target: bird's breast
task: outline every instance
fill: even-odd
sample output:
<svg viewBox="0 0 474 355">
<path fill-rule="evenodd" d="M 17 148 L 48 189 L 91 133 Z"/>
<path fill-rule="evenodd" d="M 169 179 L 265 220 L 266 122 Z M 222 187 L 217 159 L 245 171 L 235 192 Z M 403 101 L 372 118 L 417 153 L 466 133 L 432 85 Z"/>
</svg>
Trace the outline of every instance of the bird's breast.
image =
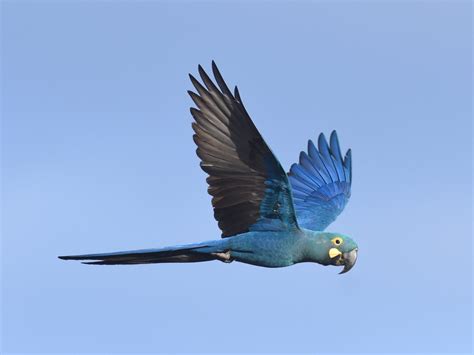
<svg viewBox="0 0 474 355">
<path fill-rule="evenodd" d="M 282 267 L 289 266 L 297 262 L 298 246 L 298 237 L 288 232 L 248 232 L 229 239 L 230 252 L 233 259 L 237 261 L 249 264 L 266 267 Z"/>
</svg>

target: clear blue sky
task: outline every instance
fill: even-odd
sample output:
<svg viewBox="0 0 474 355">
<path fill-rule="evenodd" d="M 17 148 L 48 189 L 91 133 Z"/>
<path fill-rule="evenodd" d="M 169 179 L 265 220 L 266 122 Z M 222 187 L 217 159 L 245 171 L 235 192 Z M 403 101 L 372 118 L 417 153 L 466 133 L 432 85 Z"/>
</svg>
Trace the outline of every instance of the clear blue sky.
<svg viewBox="0 0 474 355">
<path fill-rule="evenodd" d="M 359 352 L 471 352 L 472 248 L 471 6 L 469 1 L 421 2 L 233 2 L 76 2 L 2 1 L 2 188 L 2 348 L 4 352 L 113 352 Z M 192 139 L 188 72 L 196 73 L 198 63 L 209 69 L 211 60 L 215 59 L 229 84 L 238 84 L 247 108 L 266 140 L 286 168 L 296 160 L 307 139 L 337 128 L 343 149 L 353 148 L 354 171 L 353 194 L 347 209 L 329 229 L 350 235 L 360 244 L 359 262 L 350 273 L 340 276 L 337 269 L 308 263 L 281 269 L 268 269 L 239 264 L 212 263 L 123 267 L 93 267 L 57 260 L 56 255 L 147 248 L 219 238 L 220 233 L 213 218 L 204 174 L 199 168 Z"/>
</svg>

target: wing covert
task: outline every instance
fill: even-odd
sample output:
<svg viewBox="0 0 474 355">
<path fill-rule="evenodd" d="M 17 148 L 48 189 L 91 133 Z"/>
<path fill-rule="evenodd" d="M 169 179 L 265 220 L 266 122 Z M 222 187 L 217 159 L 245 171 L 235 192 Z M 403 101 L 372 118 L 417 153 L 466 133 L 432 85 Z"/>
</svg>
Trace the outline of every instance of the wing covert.
<svg viewBox="0 0 474 355">
<path fill-rule="evenodd" d="M 208 174 L 209 194 L 213 196 L 212 201 L 215 216 L 224 238 L 253 230 L 287 230 L 298 227 L 291 192 L 291 188 L 286 173 L 261 136 L 244 107 L 237 86 L 233 94 L 226 85 L 216 65 L 212 61 L 212 68 L 217 87 L 200 65 L 199 72 L 203 85 L 190 74 L 190 78 L 197 92 L 188 91 L 197 108 L 191 108 L 191 113 L 195 120 L 192 126 L 195 132 L 193 138 L 197 146 L 197 154 L 201 160 L 201 168 Z"/>
<path fill-rule="evenodd" d="M 293 164 L 288 175 L 292 188 L 296 214 L 301 227 L 318 231 L 324 230 L 329 224 L 333 222 L 342 211 L 350 198 L 351 193 L 352 169 L 351 151 L 349 148 L 343 160 L 341 153 L 337 133 L 333 130 L 328 144 L 324 135 L 320 134 L 318 141 L 318 148 L 316 148 L 312 141 L 308 140 L 308 153 L 301 151 L 299 159 L 299 163 Z"/>
</svg>

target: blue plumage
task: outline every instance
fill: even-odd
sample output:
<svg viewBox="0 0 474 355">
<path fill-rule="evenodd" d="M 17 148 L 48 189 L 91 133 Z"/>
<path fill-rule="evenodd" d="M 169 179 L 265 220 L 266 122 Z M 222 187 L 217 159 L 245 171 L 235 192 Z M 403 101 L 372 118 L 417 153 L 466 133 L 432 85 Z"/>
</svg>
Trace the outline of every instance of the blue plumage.
<svg viewBox="0 0 474 355">
<path fill-rule="evenodd" d="M 193 138 L 197 146 L 196 152 L 201 161 L 201 168 L 209 175 L 207 179 L 215 217 L 222 232 L 223 239 L 194 244 L 162 248 L 108 253 L 66 256 L 59 257 L 66 260 L 84 260 L 89 264 L 104 265 L 191 262 L 218 260 L 225 262 L 237 261 L 265 267 L 283 267 L 302 262 L 314 262 L 324 265 L 344 265 L 343 273 L 349 271 L 355 263 L 357 255 L 357 245 L 351 238 L 337 233 L 324 232 L 325 228 L 337 218 L 350 198 L 352 174 L 350 149 L 343 159 L 336 131 L 332 132 L 328 142 L 322 133 L 318 138 L 318 147 L 309 139 L 307 152 L 300 152 L 299 162 L 293 165 L 287 174 L 254 125 L 244 106 L 237 87 L 232 95 L 214 62 L 212 67 L 216 85 L 199 65 L 199 72 L 203 85 L 192 76 L 189 76 L 197 92 L 188 92 L 198 108 L 190 108 L 195 121 L 192 126 L 195 132 Z"/>
<path fill-rule="evenodd" d="M 293 191 L 295 208 L 300 226 L 311 230 L 322 231 L 337 218 L 349 200 L 351 193 L 351 166 L 350 151 L 347 152 L 346 157 L 342 158 L 336 131 L 332 131 L 330 138 L 330 145 L 328 145 L 324 135 L 320 134 L 318 141 L 318 150 L 310 139 L 308 143 L 308 154 L 301 151 L 299 163 L 293 164 L 288 175 Z"/>
</svg>

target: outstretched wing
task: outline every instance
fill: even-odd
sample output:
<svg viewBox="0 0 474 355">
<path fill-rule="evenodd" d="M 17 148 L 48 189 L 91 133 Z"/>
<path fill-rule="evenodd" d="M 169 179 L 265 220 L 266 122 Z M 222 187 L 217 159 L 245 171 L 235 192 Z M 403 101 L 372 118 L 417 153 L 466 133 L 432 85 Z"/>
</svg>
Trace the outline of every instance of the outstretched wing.
<svg viewBox="0 0 474 355">
<path fill-rule="evenodd" d="M 344 208 L 350 198 L 352 175 L 351 152 L 349 148 L 343 160 L 340 150 L 337 134 L 335 130 L 331 133 L 329 147 L 324 134 L 319 134 L 318 150 L 310 139 L 308 143 L 308 154 L 300 152 L 299 163 L 293 164 L 288 175 L 291 183 L 296 213 L 300 226 L 311 230 L 322 231 L 337 218 Z"/>
<path fill-rule="evenodd" d="M 201 167 L 209 176 L 207 180 L 209 187 L 208 192 L 213 196 L 212 201 L 215 217 L 222 232 L 222 238 L 254 230 L 288 230 L 298 228 L 292 198 L 290 185 L 286 173 L 263 139 L 243 106 L 237 87 L 233 95 L 225 83 L 214 62 L 211 64 L 217 87 L 199 65 L 199 73 L 204 86 L 199 83 L 191 74 L 190 78 L 198 93 L 189 91 L 190 96 L 199 109 L 191 108 L 191 113 L 195 120 L 193 127 L 195 133 L 193 137 L 197 147 L 197 154 L 201 160 Z"/>
</svg>

